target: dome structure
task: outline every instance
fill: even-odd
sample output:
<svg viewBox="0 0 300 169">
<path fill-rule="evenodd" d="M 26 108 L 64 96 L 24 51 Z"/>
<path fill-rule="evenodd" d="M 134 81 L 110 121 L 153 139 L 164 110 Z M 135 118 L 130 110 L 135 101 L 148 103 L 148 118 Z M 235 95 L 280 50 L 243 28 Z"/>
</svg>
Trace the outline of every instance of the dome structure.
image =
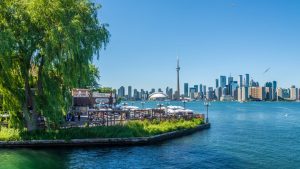
<svg viewBox="0 0 300 169">
<path fill-rule="evenodd" d="M 169 97 L 165 94 L 161 92 L 156 92 L 158 93 L 154 93 L 149 96 L 149 100 L 164 100 L 168 98 Z"/>
</svg>

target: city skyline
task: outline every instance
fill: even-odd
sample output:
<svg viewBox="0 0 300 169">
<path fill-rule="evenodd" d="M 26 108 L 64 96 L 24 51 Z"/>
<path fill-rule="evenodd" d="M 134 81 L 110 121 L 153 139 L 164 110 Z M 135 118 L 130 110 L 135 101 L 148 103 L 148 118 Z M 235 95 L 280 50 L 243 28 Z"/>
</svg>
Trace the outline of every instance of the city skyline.
<svg viewBox="0 0 300 169">
<path fill-rule="evenodd" d="M 277 85 L 277 81 L 272 81 L 264 83 L 260 83 L 254 79 L 250 79 L 249 73 L 244 75 L 239 75 L 239 79 L 235 79 L 231 75 L 227 77 L 220 74 L 220 78 L 215 79 L 215 87 L 209 86 L 205 84 L 201 83 L 195 84 L 190 84 L 187 82 L 183 82 L 183 92 L 180 93 L 181 99 L 189 98 L 194 99 L 202 99 L 228 101 L 237 100 L 235 101 L 267 100 L 265 101 L 286 100 L 299 100 L 300 90 L 297 86 L 293 85 L 287 88 L 282 87 Z M 139 89 L 134 87 L 134 94 L 130 91 L 133 86 L 128 86 L 127 94 L 125 87 L 121 86 L 117 91 L 119 97 L 123 97 L 128 99 L 139 100 L 147 100 L 149 95 L 159 92 L 165 93 L 169 99 L 178 100 L 178 96 L 175 90 L 173 94 L 173 89 L 168 86 L 157 88 L 146 89 L 144 88 Z M 131 97 L 132 93 L 135 96 Z"/>
<path fill-rule="evenodd" d="M 254 76 L 256 80 L 262 83 L 276 79 L 281 87 L 300 86 L 300 77 L 295 70 L 299 62 L 300 47 L 300 25 L 299 14 L 300 3 L 293 1 L 286 3 L 279 1 L 241 1 L 236 3 L 231 1 L 221 1 L 217 3 L 210 1 L 189 1 L 185 4 L 180 1 L 138 1 L 132 0 L 130 4 L 125 1 L 101 0 L 102 7 L 99 13 L 102 22 L 109 23 L 109 28 L 111 35 L 111 39 L 105 51 L 100 52 L 100 60 L 96 62 L 101 72 L 100 84 L 116 88 L 122 84 L 127 86 L 133 84 L 138 88 L 147 88 L 165 86 L 176 88 L 175 60 L 179 56 L 181 67 L 181 82 L 188 81 L 192 83 L 202 82 L 213 87 L 215 82 L 210 79 L 221 74 L 236 77 L 240 74 L 248 73 Z"/>
</svg>

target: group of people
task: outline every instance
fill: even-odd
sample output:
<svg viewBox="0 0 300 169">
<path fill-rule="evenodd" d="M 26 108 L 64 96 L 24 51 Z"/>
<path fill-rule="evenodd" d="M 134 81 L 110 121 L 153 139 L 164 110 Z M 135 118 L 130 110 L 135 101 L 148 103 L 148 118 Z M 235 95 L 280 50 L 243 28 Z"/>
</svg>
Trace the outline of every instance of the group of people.
<svg viewBox="0 0 300 169">
<path fill-rule="evenodd" d="M 66 117 L 66 121 L 68 122 L 73 121 L 75 121 L 75 114 L 73 113 L 69 113 L 71 112 L 67 113 Z M 77 118 L 79 122 L 80 120 L 80 113 L 77 113 Z"/>
</svg>

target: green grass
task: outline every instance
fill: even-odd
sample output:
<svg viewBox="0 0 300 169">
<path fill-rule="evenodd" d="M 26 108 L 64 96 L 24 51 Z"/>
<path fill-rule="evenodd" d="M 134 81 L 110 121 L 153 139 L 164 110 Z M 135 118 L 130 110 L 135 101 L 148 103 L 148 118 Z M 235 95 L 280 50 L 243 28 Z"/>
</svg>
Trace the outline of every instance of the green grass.
<svg viewBox="0 0 300 169">
<path fill-rule="evenodd" d="M 20 137 L 20 132 L 21 134 L 20 130 L 16 129 L 6 128 L 5 127 L 1 127 L 0 130 L 0 141 L 11 141 L 18 140 L 22 139 Z"/>
<path fill-rule="evenodd" d="M 91 127 L 81 128 L 73 128 L 54 130 L 39 131 L 33 132 L 21 131 L 16 129 L 0 128 L 0 141 L 6 141 L 29 140 L 46 140 L 61 139 L 66 140 L 75 139 L 98 138 L 114 138 L 137 137 L 145 137 L 177 130 L 184 129 L 194 128 L 200 124 L 203 124 L 203 119 L 193 119 L 191 120 L 187 120 L 165 121 L 160 122 L 158 121 L 150 121 L 146 120 L 142 121 L 131 121 L 124 125 L 108 126 Z"/>
</svg>

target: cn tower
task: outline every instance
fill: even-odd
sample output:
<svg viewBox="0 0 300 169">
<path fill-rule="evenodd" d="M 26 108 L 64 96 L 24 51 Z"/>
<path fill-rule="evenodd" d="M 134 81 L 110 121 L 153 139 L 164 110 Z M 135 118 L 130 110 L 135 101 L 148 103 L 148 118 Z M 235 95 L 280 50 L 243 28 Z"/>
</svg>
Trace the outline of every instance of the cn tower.
<svg viewBox="0 0 300 169">
<path fill-rule="evenodd" d="M 179 74 L 180 68 L 179 63 L 179 59 L 177 56 L 177 69 L 176 67 L 177 75 L 177 94 L 176 99 L 180 99 L 180 85 Z"/>
</svg>

